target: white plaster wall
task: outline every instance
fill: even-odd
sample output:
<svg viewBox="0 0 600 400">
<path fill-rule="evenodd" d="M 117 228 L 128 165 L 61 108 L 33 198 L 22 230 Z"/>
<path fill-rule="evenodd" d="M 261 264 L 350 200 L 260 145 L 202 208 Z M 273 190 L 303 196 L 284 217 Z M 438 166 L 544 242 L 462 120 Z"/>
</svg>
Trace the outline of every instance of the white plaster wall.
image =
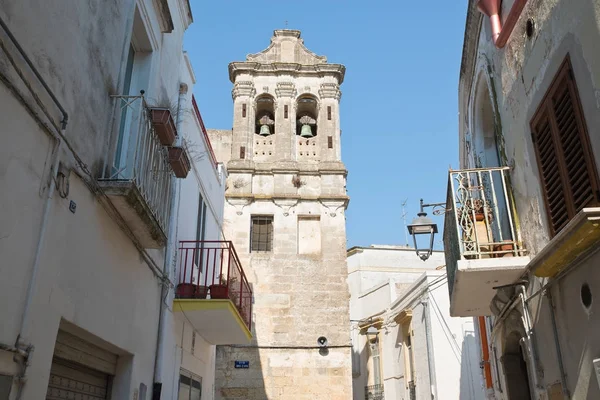
<svg viewBox="0 0 600 400">
<path fill-rule="evenodd" d="M 41 8 L 33 1 L 1 1 L 0 14 L 69 114 L 69 123 L 65 132 L 74 149 L 91 171 L 90 177 L 76 167 L 71 171 L 67 199 L 53 194 L 30 312 L 22 340 L 35 346 L 22 396 L 27 399 L 43 398 L 46 393 L 55 340 L 59 327 L 75 326 L 86 339 L 119 355 L 117 375 L 113 382 L 113 398 L 131 398 L 141 383 L 152 388 L 160 296 L 160 285 L 138 251 L 88 187 L 90 181 L 97 178 L 106 155 L 113 144 L 111 137 L 112 94 L 120 93 L 120 72 L 124 67 L 125 50 L 130 40 L 134 1 L 123 0 L 100 6 L 97 2 L 69 3 L 53 2 Z M 0 307 L 0 343 L 14 344 L 19 329 L 41 224 L 44 192 L 49 171 L 50 137 L 31 116 L 41 113 L 8 63 L 1 63 L 0 72 L 32 109 L 28 113 L 4 84 L 0 84 L 1 119 L 6 122 L 0 133 L 4 144 L 0 151 L 0 182 L 6 189 L 0 195 L 0 292 L 4 307 Z M 174 0 L 169 1 L 176 28 L 171 35 L 158 32 L 155 5 L 152 0 L 138 1 L 148 30 L 155 37 L 147 93 L 151 97 L 163 92 L 168 97 L 177 96 L 183 34 L 185 30 L 178 7 L 184 3 Z M 56 125 L 60 119 L 56 107 L 29 71 L 25 70 L 26 77 Z M 15 373 L 14 362 L 4 352 L 0 357 L 0 373 Z M 59 157 L 69 168 L 75 165 L 72 154 L 64 148 Z M 161 269 L 164 257 L 162 250 L 151 250 L 149 254 Z M 74 214 L 69 209 L 70 200 L 78 204 Z M 17 58 L 20 68 L 26 66 Z M 8 43 L 2 32 L 2 41 Z"/>
<path fill-rule="evenodd" d="M 188 85 L 188 91 L 184 98 L 180 136 L 185 138 L 191 151 L 193 167 L 187 178 L 180 180 L 181 184 L 177 225 L 177 240 L 196 240 L 199 194 L 200 193 L 207 207 L 206 217 L 205 240 L 223 240 L 222 226 L 226 172 L 223 166 L 214 164 L 209 153 L 210 142 L 203 135 L 198 118 L 192 105 L 192 95 L 195 82 L 192 67 L 186 54 L 181 54 L 181 83 Z M 202 377 L 202 399 L 214 399 L 215 359 L 216 347 L 205 341 L 200 334 L 196 333 L 194 350 L 192 353 L 192 334 L 194 327 L 187 321 L 182 313 L 169 311 L 167 320 L 169 324 L 168 335 L 165 339 L 166 347 L 163 373 L 163 399 L 177 399 L 179 374 L 181 368 Z M 179 265 L 176 260 L 175 284 L 179 282 Z"/>
</svg>

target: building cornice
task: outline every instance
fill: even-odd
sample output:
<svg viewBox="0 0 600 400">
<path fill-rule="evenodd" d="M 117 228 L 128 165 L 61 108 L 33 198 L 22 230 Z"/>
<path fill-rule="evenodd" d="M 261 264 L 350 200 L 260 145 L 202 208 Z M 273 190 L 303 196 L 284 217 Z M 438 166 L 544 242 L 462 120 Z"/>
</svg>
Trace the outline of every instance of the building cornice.
<svg viewBox="0 0 600 400">
<path fill-rule="evenodd" d="M 318 77 L 329 76 L 336 77 L 338 84 L 342 84 L 345 74 L 345 66 L 341 64 L 328 64 L 328 63 L 309 65 L 305 65 L 297 63 L 281 63 L 277 62 L 268 64 L 255 62 L 233 62 L 229 64 L 229 78 L 232 83 L 236 83 L 236 79 L 239 74 L 262 75 L 276 75 L 289 74 L 295 77 L 302 76 L 314 76 Z"/>
<path fill-rule="evenodd" d="M 464 82 L 466 84 L 465 93 L 470 93 L 470 87 L 475 67 L 476 57 L 479 39 L 480 28 L 483 18 L 483 14 L 478 11 L 475 5 L 476 1 L 474 0 L 469 0 L 467 10 L 467 14 L 463 44 L 462 58 L 461 63 L 459 81 L 459 85 Z"/>
<path fill-rule="evenodd" d="M 256 163 L 252 161 L 244 160 L 235 160 L 229 162 L 227 166 L 228 173 L 231 175 L 236 173 L 245 174 L 257 174 L 264 175 L 287 174 L 310 175 L 342 175 L 346 177 L 348 172 L 342 162 L 322 162 L 314 165 L 295 162 L 282 162 L 275 165 L 268 163 Z"/>
</svg>

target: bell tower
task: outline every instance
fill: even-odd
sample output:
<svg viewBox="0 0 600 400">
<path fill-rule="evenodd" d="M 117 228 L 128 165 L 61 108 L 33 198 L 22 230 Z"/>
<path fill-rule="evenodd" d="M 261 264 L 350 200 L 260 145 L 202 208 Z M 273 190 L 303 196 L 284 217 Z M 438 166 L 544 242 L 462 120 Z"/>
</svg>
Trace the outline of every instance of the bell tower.
<svg viewBox="0 0 600 400">
<path fill-rule="evenodd" d="M 326 57 L 316 55 L 307 49 L 298 30 L 276 30 L 267 49 L 247 56 L 246 61 L 229 64 L 229 76 L 233 86 L 233 129 L 229 131 L 209 131 L 218 158 L 227 164 L 228 178 L 224 216 L 224 235 L 234 243 L 254 292 L 252 342 L 243 346 L 221 346 L 217 347 L 216 399 L 290 399 L 310 393 L 312 399 L 345 400 L 352 398 L 351 354 L 349 314 L 349 293 L 347 285 L 345 212 L 349 199 L 346 192 L 346 169 L 341 160 L 341 136 L 339 108 L 345 69 L 344 65 L 328 63 Z M 249 369 L 235 369 L 235 361 L 249 361 Z"/>
</svg>

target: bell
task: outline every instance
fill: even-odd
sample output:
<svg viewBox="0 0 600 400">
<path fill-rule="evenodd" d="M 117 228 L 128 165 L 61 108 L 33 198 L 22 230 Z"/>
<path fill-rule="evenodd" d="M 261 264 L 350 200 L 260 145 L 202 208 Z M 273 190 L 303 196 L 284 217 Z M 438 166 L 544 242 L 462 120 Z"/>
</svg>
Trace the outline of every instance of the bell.
<svg viewBox="0 0 600 400">
<path fill-rule="evenodd" d="M 313 136 L 311 125 L 305 124 L 303 126 L 302 124 L 301 132 L 300 136 L 304 138 L 312 138 Z"/>
<path fill-rule="evenodd" d="M 258 133 L 262 136 L 269 136 L 271 134 L 270 129 L 268 125 L 261 125 L 260 132 Z"/>
</svg>

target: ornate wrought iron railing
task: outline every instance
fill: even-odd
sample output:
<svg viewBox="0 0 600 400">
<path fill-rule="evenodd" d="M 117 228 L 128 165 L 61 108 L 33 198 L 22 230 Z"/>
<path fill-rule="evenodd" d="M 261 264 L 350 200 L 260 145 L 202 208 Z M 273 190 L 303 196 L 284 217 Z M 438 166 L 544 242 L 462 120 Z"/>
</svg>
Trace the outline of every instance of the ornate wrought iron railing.
<svg viewBox="0 0 600 400">
<path fill-rule="evenodd" d="M 384 385 L 382 384 L 378 384 L 376 385 L 365 386 L 365 400 L 384 400 Z"/>
<path fill-rule="evenodd" d="M 173 172 L 168 159 L 168 148 L 162 145 L 154 130 L 150 115 L 150 111 L 142 94 L 137 96 L 124 96 L 118 95 L 110 96 L 118 100 L 117 105 L 121 119 L 119 126 L 119 136 L 114 158 L 110 166 L 105 166 L 100 181 L 133 182 L 148 206 L 153 216 L 165 234 L 168 230 L 170 203 L 170 188 Z"/>
<path fill-rule="evenodd" d="M 231 241 L 181 241 L 179 248 L 179 277 L 176 297 L 180 298 L 207 299 L 228 299 L 233 302 L 249 330 L 252 326 L 252 307 L 253 293 L 235 249 Z"/>
<path fill-rule="evenodd" d="M 448 210 L 445 215 L 444 236 L 444 245 L 450 293 L 452 293 L 454 277 L 459 259 L 480 259 L 519 256 L 525 253 L 516 223 L 516 216 L 513 198 L 509 183 L 509 167 L 498 167 L 457 170 L 449 170 L 449 177 L 446 206 Z"/>
</svg>

